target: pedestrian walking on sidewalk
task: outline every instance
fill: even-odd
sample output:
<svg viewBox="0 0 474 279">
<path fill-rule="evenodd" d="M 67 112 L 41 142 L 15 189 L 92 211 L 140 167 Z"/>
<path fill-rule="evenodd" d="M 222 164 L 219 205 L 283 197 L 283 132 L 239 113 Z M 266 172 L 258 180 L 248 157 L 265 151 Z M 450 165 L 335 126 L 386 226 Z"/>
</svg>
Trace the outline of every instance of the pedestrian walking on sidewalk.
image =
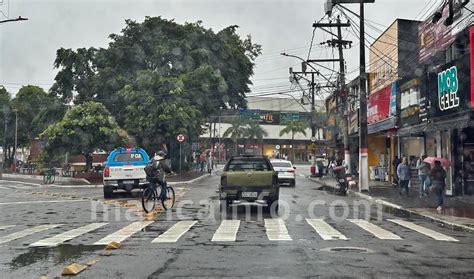
<svg viewBox="0 0 474 279">
<path fill-rule="evenodd" d="M 444 202 L 444 196 L 443 198 L 444 190 L 445 186 L 446 172 L 442 166 L 440 161 L 434 161 L 434 166 L 430 173 L 430 178 L 432 182 L 432 187 L 435 187 L 435 189 L 437 197 L 437 210 L 439 213 L 442 211 L 442 207 Z"/>
<path fill-rule="evenodd" d="M 411 170 L 406 157 L 403 157 L 402 162 L 402 163 L 398 165 L 397 170 L 397 175 L 399 179 L 400 192 L 399 192 L 401 196 L 404 188 L 407 196 L 409 196 L 409 190 L 408 186 L 410 181 L 411 175 Z"/>
<path fill-rule="evenodd" d="M 426 154 L 422 154 L 418 160 L 416 164 L 416 169 L 418 170 L 418 174 L 420 183 L 420 198 L 427 196 L 427 188 L 429 185 L 429 176 L 431 169 L 430 164 L 423 161 L 425 160 L 427 156 Z"/>
<path fill-rule="evenodd" d="M 401 162 L 401 160 L 396 156 L 395 155 L 393 162 L 392 161 L 394 173 L 393 176 L 393 186 L 396 187 L 399 185 L 399 181 L 397 173 L 397 170 L 398 166 Z"/>
</svg>

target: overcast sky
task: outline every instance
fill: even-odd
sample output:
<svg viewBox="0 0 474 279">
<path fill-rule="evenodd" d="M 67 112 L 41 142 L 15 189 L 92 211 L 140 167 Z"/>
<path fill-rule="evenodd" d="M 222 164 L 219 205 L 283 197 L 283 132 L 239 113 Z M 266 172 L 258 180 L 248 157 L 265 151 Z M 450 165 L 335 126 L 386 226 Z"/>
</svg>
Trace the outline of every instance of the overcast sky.
<svg viewBox="0 0 474 279">
<path fill-rule="evenodd" d="M 257 94 L 281 90 L 286 91 L 290 89 L 288 78 L 288 67 L 292 66 L 299 70 L 299 61 L 293 58 L 283 57 L 279 54 L 281 51 L 307 58 L 313 30 L 312 23 L 321 19 L 324 13 L 322 0 L 131 0 L 125 1 L 119 0 L 0 0 L 0 19 L 14 18 L 18 16 L 27 17 L 28 21 L 4 23 L 0 27 L 0 85 L 4 85 L 10 93 L 15 94 L 22 85 L 33 84 L 48 90 L 53 83 L 56 70 L 52 68 L 57 48 L 104 47 L 109 43 L 108 34 L 119 33 L 124 26 L 125 19 L 131 19 L 141 22 L 145 16 L 160 16 L 181 23 L 202 20 L 205 27 L 217 31 L 229 25 L 240 25 L 239 33 L 243 36 L 249 33 L 255 42 L 263 45 L 263 55 L 256 60 L 253 91 Z M 366 4 L 366 18 L 374 23 L 382 31 L 397 18 L 414 19 L 423 19 L 443 0 L 376 0 L 376 4 Z M 311 58 L 332 58 L 333 53 L 330 48 L 319 46 L 320 42 L 331 38 L 318 29 L 315 33 Z M 357 73 L 359 49 L 358 45 L 353 45 L 352 49 L 345 51 L 348 72 L 352 72 L 348 78 L 354 78 Z M 380 32 L 366 26 L 367 31 L 374 37 L 380 36 Z M 358 41 L 348 30 L 344 30 L 345 39 Z M 358 5 L 351 4 L 345 6 L 358 12 Z M 322 70 L 329 78 L 331 72 Z M 326 64 L 329 68 L 333 68 L 333 64 Z M 299 93 L 293 93 L 297 98 Z"/>
</svg>

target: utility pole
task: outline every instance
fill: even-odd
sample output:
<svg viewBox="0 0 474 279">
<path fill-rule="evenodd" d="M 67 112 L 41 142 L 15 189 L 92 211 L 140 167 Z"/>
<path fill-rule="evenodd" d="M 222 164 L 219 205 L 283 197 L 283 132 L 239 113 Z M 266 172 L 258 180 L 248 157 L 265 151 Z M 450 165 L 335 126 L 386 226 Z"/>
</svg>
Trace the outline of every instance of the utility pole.
<svg viewBox="0 0 474 279">
<path fill-rule="evenodd" d="M 338 47 L 339 59 L 337 59 L 339 63 L 340 69 L 339 73 L 338 94 L 337 94 L 339 98 L 336 98 L 336 100 L 340 101 L 342 113 L 342 123 L 344 150 L 344 160 L 347 167 L 346 172 L 351 174 L 350 153 L 349 144 L 347 110 L 347 95 L 345 83 L 345 69 L 343 53 L 343 49 L 352 44 L 352 41 L 342 40 L 342 27 L 350 27 L 350 23 L 341 23 L 340 19 L 341 18 L 337 17 L 337 23 L 314 23 L 313 27 L 321 28 L 330 27 L 337 27 L 337 39 L 329 40 L 320 44 L 326 44 L 333 47 Z"/>
<path fill-rule="evenodd" d="M 315 137 L 316 133 L 315 125 L 313 117 L 314 117 L 315 111 L 315 89 L 316 85 L 315 80 L 315 75 L 319 75 L 320 73 L 316 71 L 307 72 L 306 69 L 307 62 L 303 60 L 302 65 L 302 71 L 300 72 L 294 72 L 292 68 L 290 67 L 289 69 L 290 75 L 296 76 L 297 75 L 306 75 L 310 74 L 311 76 L 310 88 L 311 100 L 311 138 Z M 311 157 L 311 161 L 310 172 L 312 177 L 314 177 L 316 173 L 316 166 L 315 162 L 316 151 L 312 149 Z M 286 54 L 285 54 L 285 56 L 291 56 Z M 296 57 L 300 59 L 302 58 Z"/>
<path fill-rule="evenodd" d="M 365 62 L 365 33 L 364 10 L 364 3 L 374 3 L 376 0 L 326 0 L 325 9 L 326 14 L 331 15 L 333 6 L 343 4 L 359 4 L 360 8 L 360 13 L 359 17 L 360 21 L 360 44 L 359 42 L 360 49 L 360 72 L 359 77 L 360 105 L 359 114 L 360 112 L 359 121 L 359 191 L 369 191 L 368 170 L 368 139 L 367 116 L 367 80 Z"/>
<path fill-rule="evenodd" d="M 365 34 L 364 11 L 364 3 L 363 0 L 360 4 L 360 72 L 359 77 L 360 83 L 360 101 L 359 134 L 359 192 L 369 190 L 368 167 L 368 148 L 367 105 L 367 81 L 365 63 Z"/>
</svg>

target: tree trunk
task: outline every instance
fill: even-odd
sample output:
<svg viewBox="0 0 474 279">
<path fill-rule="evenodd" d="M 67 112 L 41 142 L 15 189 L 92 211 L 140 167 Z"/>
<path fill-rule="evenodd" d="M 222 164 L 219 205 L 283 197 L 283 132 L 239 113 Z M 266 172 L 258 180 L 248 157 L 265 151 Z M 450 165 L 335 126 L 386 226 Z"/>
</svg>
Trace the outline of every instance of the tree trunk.
<svg viewBox="0 0 474 279">
<path fill-rule="evenodd" d="M 235 156 L 239 155 L 237 154 L 238 150 L 238 141 L 236 138 L 234 141 L 234 156 Z"/>
<path fill-rule="evenodd" d="M 86 172 L 90 172 L 92 168 L 93 159 L 92 154 L 93 153 L 86 153 L 88 154 L 84 154 L 86 161 Z"/>
</svg>

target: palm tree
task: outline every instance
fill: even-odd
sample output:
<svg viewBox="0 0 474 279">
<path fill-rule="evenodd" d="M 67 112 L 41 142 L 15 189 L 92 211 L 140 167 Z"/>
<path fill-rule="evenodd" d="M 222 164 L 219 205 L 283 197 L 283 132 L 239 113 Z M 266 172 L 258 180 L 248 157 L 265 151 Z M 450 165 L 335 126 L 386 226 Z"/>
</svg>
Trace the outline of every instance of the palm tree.
<svg viewBox="0 0 474 279">
<path fill-rule="evenodd" d="M 257 139 L 258 142 L 262 142 L 263 138 L 264 137 L 268 136 L 268 134 L 262 126 L 256 121 L 252 121 L 248 123 L 247 122 L 246 132 L 245 136 L 249 139 L 251 140 L 253 139 Z"/>
<path fill-rule="evenodd" d="M 247 129 L 246 128 L 247 122 L 239 118 L 236 118 L 230 122 L 231 126 L 224 132 L 223 137 L 224 138 L 230 137 L 234 143 L 234 155 L 237 155 L 238 140 L 244 137 L 246 134 Z"/>
<path fill-rule="evenodd" d="M 295 134 L 302 133 L 305 137 L 306 135 L 307 123 L 301 121 L 297 121 L 293 120 L 289 122 L 288 122 L 286 126 L 283 130 L 281 130 L 279 135 L 282 136 L 285 134 L 291 134 L 292 140 L 291 138 L 292 148 L 292 154 L 293 162 L 295 161 L 294 142 L 294 138 Z"/>
</svg>

